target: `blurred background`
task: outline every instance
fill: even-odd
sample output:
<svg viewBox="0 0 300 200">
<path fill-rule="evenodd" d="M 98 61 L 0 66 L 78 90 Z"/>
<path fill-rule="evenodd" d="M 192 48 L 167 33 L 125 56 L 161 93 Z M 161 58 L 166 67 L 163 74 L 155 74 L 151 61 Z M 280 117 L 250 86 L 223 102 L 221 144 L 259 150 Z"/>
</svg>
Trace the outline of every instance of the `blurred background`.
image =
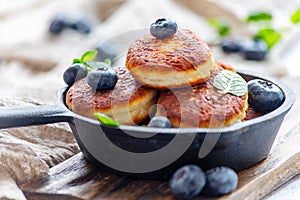
<svg viewBox="0 0 300 200">
<path fill-rule="evenodd" d="M 284 0 L 242 1 L 235 0 L 227 1 L 205 0 L 201 1 L 195 0 L 104 0 L 28 0 L 24 1 L 14 0 L 0 0 L 0 97 L 11 97 L 34 98 L 46 103 L 55 101 L 57 91 L 64 85 L 62 77 L 63 72 L 71 63 L 73 58 L 81 56 L 85 51 L 95 48 L 102 42 L 110 40 L 119 34 L 142 28 L 148 28 L 158 17 L 166 17 L 173 18 L 181 28 L 188 28 L 198 33 L 213 49 L 216 59 L 228 63 L 238 69 L 244 69 L 260 73 L 272 75 L 279 77 L 290 76 L 300 76 L 300 71 L 298 65 L 300 59 L 297 55 L 300 49 L 298 42 L 299 28 L 297 15 L 295 24 L 291 21 L 291 17 L 300 6 L 300 2 L 296 0 L 290 0 L 287 4 Z M 250 40 L 258 35 L 259 31 L 266 28 L 271 30 L 271 36 L 259 35 L 265 39 L 275 43 L 262 60 L 248 60 L 240 53 L 224 53 L 221 42 L 226 38 L 234 41 L 243 41 Z M 108 44 L 103 51 L 112 51 Z M 114 49 L 118 49 L 118 45 Z"/>
</svg>

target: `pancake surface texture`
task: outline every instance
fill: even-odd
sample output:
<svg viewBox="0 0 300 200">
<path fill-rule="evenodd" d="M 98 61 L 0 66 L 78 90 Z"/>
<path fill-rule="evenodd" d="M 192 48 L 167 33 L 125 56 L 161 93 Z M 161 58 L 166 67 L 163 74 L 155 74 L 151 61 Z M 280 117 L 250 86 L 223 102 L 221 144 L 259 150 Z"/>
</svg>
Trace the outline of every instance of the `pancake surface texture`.
<svg viewBox="0 0 300 200">
<path fill-rule="evenodd" d="M 66 103 L 70 110 L 71 110 L 78 114 L 95 119 L 94 113 L 99 112 L 107 115 L 122 124 L 134 125 L 141 122 L 149 117 L 149 111 L 151 107 L 155 102 L 156 98 L 156 91 L 142 86 L 136 82 L 129 71 L 124 67 L 114 68 L 118 75 L 118 81 L 114 88 L 110 90 L 103 90 L 95 91 L 88 85 L 85 78 L 82 79 L 74 83 L 67 92 L 66 97 Z"/>
<path fill-rule="evenodd" d="M 233 123 L 240 122 L 245 117 L 245 113 L 248 107 L 247 101 L 248 97 L 247 93 L 243 96 L 237 96 L 229 94 L 222 94 L 213 87 L 213 82 L 214 78 L 220 71 L 225 69 L 234 71 L 229 65 L 218 63 L 212 73 L 211 78 L 204 83 L 191 87 L 163 91 L 158 100 L 157 112 L 156 115 L 160 115 L 168 117 L 172 123 L 173 127 L 188 127 L 215 128 L 232 125 Z"/>
<path fill-rule="evenodd" d="M 179 29 L 175 35 L 169 38 L 163 39 L 158 39 L 150 35 L 148 35 L 141 39 L 137 40 L 129 47 L 126 59 L 126 66 L 131 72 L 137 81 L 146 86 L 158 89 L 179 88 L 198 84 L 207 80 L 210 76 L 210 74 L 215 65 L 214 58 L 211 50 L 205 42 L 195 33 L 186 29 Z"/>
</svg>

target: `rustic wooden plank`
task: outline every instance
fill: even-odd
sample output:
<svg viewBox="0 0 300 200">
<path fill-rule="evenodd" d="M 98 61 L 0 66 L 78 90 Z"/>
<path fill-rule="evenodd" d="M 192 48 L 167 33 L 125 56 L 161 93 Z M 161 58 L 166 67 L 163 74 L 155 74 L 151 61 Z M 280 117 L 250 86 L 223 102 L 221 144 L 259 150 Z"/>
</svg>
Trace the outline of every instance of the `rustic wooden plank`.
<svg viewBox="0 0 300 200">
<path fill-rule="evenodd" d="M 169 199 L 174 199 L 168 187 L 168 183 L 159 181 L 135 179 L 131 177 L 121 176 L 104 171 L 99 170 L 84 159 L 81 153 L 68 160 L 52 168 L 48 176 L 34 182 L 22 186 L 23 191 L 28 199 L 42 198 L 53 199 L 57 198 L 54 194 L 64 195 L 68 198 L 93 199 L 156 199 L 160 198 Z M 300 172 L 300 153 L 299 149 L 300 139 L 300 124 L 298 126 L 281 138 L 277 145 L 272 151 L 268 158 L 254 167 L 239 173 L 239 182 L 238 189 L 231 194 L 223 197 L 220 199 L 257 199 L 262 197 L 267 194 L 275 188 L 281 185 Z"/>
<path fill-rule="evenodd" d="M 99 170 L 84 159 L 82 154 L 80 153 L 68 160 L 52 168 L 48 176 L 36 181 L 34 184 L 30 183 L 22 186 L 26 196 L 30 199 L 37 194 L 41 197 L 41 194 L 45 194 L 45 197 L 49 198 L 48 194 L 63 194 L 85 199 L 97 199 L 101 198 L 106 199 L 137 199 L 146 197 L 150 198 L 158 195 L 162 196 L 166 195 L 171 196 L 166 182 L 143 180 L 136 179 L 131 177 L 121 176 L 104 171 Z"/>
<path fill-rule="evenodd" d="M 75 156 L 60 164 L 50 169 L 49 175 L 33 182 L 22 185 L 22 189 L 28 199 L 103 199 L 107 200 L 114 199 L 175 199 L 168 187 L 168 182 L 164 181 L 147 180 L 137 179 L 132 177 L 122 176 L 98 169 L 92 165 L 79 153 Z M 298 95 L 295 104 L 286 117 L 281 128 L 268 158 L 255 166 L 239 173 L 239 181 L 238 188 L 232 193 L 219 198 L 228 200 L 235 199 L 259 199 L 273 190 L 283 184 L 296 175 L 300 173 L 300 150 L 299 146 L 300 142 L 300 112 L 297 111 L 300 109 L 300 88 L 296 88 L 300 83 L 300 79 L 287 79 L 286 82 Z M 194 199 L 205 199 L 202 195 Z"/>
</svg>

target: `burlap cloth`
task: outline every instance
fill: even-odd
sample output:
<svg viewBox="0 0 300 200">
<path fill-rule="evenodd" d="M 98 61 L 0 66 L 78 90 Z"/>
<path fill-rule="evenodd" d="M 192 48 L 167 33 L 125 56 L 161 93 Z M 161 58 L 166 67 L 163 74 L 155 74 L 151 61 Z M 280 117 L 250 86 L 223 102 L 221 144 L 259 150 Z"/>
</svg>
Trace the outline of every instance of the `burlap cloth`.
<svg viewBox="0 0 300 200">
<path fill-rule="evenodd" d="M 74 57 L 78 57 L 85 51 L 94 47 L 98 42 L 106 40 L 124 32 L 147 27 L 158 17 L 169 17 L 175 19 L 181 27 L 189 28 L 199 33 L 204 40 L 213 41 L 216 36 L 215 30 L 208 26 L 201 14 L 205 16 L 212 13 L 202 11 L 216 8 L 218 13 L 223 16 L 227 16 L 234 26 L 240 27 L 239 34 L 248 35 L 248 30 L 244 29 L 240 19 L 242 16 L 241 11 L 233 15 L 228 8 L 229 5 L 219 6 L 212 1 L 203 1 L 205 8 L 201 9 L 192 9 L 194 5 L 183 6 L 185 1 L 159 0 L 116 0 L 112 1 L 104 0 L 66 0 L 62 1 L 56 0 L 29 0 L 22 2 L 15 0 L 1 0 L 0 6 L 0 106 L 51 104 L 56 101 L 56 92 L 64 85 L 62 77 L 63 72 Z M 49 168 L 63 161 L 80 151 L 67 124 L 60 123 L 38 126 L 0 130 L 0 199 L 26 199 L 19 189 L 18 185 L 48 173 Z M 51 36 L 48 32 L 49 21 L 55 14 L 63 13 L 71 17 L 86 17 L 93 26 L 93 32 L 89 35 L 83 35 L 70 30 L 65 31 L 58 36 Z M 268 60 L 259 64 L 259 68 L 252 68 L 252 70 L 275 75 L 281 75 L 286 72 L 284 67 L 274 61 L 272 55 Z M 230 60 L 235 67 L 245 67 L 258 65 L 254 61 L 242 66 L 234 64 L 241 62 L 240 58 Z M 215 48 L 216 58 L 222 60 L 228 57 Z M 190 8 L 199 13 L 191 12 Z M 272 62 L 272 68 L 269 67 Z"/>
</svg>

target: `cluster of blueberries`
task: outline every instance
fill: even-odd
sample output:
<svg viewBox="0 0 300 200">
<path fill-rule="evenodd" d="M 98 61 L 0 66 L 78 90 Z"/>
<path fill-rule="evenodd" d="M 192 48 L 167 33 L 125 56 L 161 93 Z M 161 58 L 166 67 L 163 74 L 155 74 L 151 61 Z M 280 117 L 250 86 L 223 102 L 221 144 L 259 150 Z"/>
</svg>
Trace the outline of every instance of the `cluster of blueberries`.
<svg viewBox="0 0 300 200">
<path fill-rule="evenodd" d="M 82 19 L 72 20 L 62 15 L 58 15 L 52 19 L 49 28 L 49 32 L 53 34 L 57 34 L 61 33 L 64 29 L 68 28 L 79 32 L 83 34 L 89 34 L 91 31 L 91 26 L 86 20 Z"/>
<path fill-rule="evenodd" d="M 227 194 L 233 191 L 237 187 L 238 181 L 238 177 L 235 171 L 225 166 L 217 167 L 208 170 L 204 172 L 201 168 L 196 165 L 186 165 L 175 172 L 169 182 L 170 189 L 176 197 L 183 199 L 190 199 L 198 195 L 198 194 L 202 194 L 206 196 L 219 196 Z"/>
<path fill-rule="evenodd" d="M 250 39 L 242 41 L 243 40 L 237 40 L 224 39 L 221 43 L 222 50 L 226 53 L 239 53 L 244 59 L 249 60 L 253 60 L 260 61 L 265 59 L 268 52 L 268 48 L 266 43 L 262 40 L 256 39 Z"/>
<path fill-rule="evenodd" d="M 89 73 L 87 68 L 84 64 L 78 63 L 72 65 L 64 72 L 63 77 L 65 83 L 69 86 L 73 85 L 73 83 L 85 77 L 87 77 L 87 82 L 90 86 L 92 88 L 95 90 L 106 90 L 114 88 L 115 84 L 117 83 L 118 77 L 116 72 L 111 68 L 105 64 L 101 63 L 102 66 L 92 70 Z"/>
</svg>

